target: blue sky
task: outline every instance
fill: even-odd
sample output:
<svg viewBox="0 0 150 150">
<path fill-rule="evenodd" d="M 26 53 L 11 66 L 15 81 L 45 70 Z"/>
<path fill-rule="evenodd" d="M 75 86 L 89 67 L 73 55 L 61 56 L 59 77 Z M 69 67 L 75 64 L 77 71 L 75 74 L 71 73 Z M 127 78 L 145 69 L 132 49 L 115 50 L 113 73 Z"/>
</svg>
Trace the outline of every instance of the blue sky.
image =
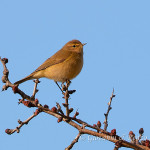
<svg viewBox="0 0 150 150">
<path fill-rule="evenodd" d="M 99 0 L 78 0 L 74 1 L 66 0 L 63 1 L 59 0 L 52 1 L 46 0 L 28 0 L 24 1 L 14 0 L 0 0 L 0 56 L 9 58 L 8 67 L 10 71 L 10 80 L 14 82 L 24 77 L 33 71 L 49 57 L 53 55 L 58 50 L 67 42 L 73 39 L 77 39 L 87 44 L 84 48 L 84 66 L 82 71 L 78 77 L 73 80 L 70 88 L 78 91 L 72 95 L 70 102 L 70 106 L 79 110 L 79 118 L 92 124 L 96 123 L 99 119 L 103 124 L 104 118 L 104 114 L 107 109 L 107 104 L 113 88 L 115 88 L 116 97 L 113 101 L 112 106 L 113 108 L 110 113 L 108 130 L 116 128 L 118 134 L 126 139 L 130 130 L 133 130 L 137 136 L 139 128 L 143 127 L 145 131 L 144 136 L 150 137 L 149 123 L 150 89 L 150 20 L 150 0 L 109 0 L 105 1 Z M 13 94 L 11 88 L 6 91 L 0 93 L 1 106 L 0 113 L 1 122 L 0 129 L 0 138 L 1 140 L 0 149 L 4 150 L 15 149 L 20 149 L 25 150 L 54 148 L 57 149 L 63 149 L 68 146 L 77 134 L 77 130 L 64 123 L 57 124 L 57 119 L 44 113 L 35 118 L 26 126 L 24 126 L 19 134 L 16 133 L 10 136 L 4 133 L 6 128 L 16 128 L 18 119 L 25 120 L 36 110 L 32 108 L 29 109 L 22 105 L 16 104 L 21 96 Z M 38 87 L 39 91 L 37 97 L 42 105 L 47 104 L 51 107 L 55 106 L 56 102 L 62 103 L 63 101 L 60 91 L 52 80 L 42 79 Z M 74 146 L 73 150 L 88 149 L 113 149 L 114 144 L 107 141 L 97 140 L 88 141 L 93 137 L 85 136 L 83 141 L 82 139 Z M 31 80 L 20 85 L 20 88 L 31 95 L 34 83 Z M 0 65 L 0 76 L 2 76 L 2 65 Z"/>
</svg>

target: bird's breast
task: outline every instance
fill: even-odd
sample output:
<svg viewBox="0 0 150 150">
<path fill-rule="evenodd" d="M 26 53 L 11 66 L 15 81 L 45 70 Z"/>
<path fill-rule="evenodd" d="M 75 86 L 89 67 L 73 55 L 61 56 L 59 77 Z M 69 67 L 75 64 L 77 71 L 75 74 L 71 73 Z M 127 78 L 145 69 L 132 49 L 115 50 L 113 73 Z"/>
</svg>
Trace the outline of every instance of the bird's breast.
<svg viewBox="0 0 150 150">
<path fill-rule="evenodd" d="M 67 79 L 70 80 L 74 78 L 79 74 L 82 69 L 83 65 L 83 54 L 80 54 L 76 53 L 78 54 L 73 54 L 67 59 L 61 63 L 51 66 L 44 70 L 44 77 L 52 79 L 59 82 L 65 82 Z"/>
</svg>

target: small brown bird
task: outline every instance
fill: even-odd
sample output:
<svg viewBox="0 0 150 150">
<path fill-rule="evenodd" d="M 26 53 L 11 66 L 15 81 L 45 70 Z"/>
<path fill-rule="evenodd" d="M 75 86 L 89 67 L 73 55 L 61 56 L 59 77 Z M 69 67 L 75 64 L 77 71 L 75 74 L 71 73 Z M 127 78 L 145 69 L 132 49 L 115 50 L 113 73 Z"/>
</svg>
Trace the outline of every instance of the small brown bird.
<svg viewBox="0 0 150 150">
<path fill-rule="evenodd" d="M 51 79 L 55 81 L 58 86 L 57 82 L 62 82 L 63 84 L 66 80 L 70 80 L 76 77 L 80 72 L 83 66 L 83 46 L 87 43 L 83 44 L 78 40 L 72 40 L 67 43 L 57 52 L 52 56 L 49 58 L 32 73 L 28 76 L 14 83 L 15 84 L 20 84 L 28 80 L 34 79 L 38 79 L 43 77 Z"/>
</svg>

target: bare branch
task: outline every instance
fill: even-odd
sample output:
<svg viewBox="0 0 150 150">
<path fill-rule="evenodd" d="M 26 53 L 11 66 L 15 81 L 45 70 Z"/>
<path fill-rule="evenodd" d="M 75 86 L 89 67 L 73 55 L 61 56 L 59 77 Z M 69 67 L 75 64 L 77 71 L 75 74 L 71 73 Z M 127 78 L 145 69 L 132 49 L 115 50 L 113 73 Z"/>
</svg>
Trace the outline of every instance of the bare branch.
<svg viewBox="0 0 150 150">
<path fill-rule="evenodd" d="M 56 104 L 58 112 L 60 112 L 63 116 L 64 114 L 64 113 L 61 108 L 60 104 L 56 102 Z"/>
<path fill-rule="evenodd" d="M 65 150 L 69 150 L 73 148 L 71 147 L 73 147 L 75 143 L 77 143 L 81 135 L 80 132 L 79 132 L 75 139 L 74 139 L 70 145 L 66 148 L 65 149 Z"/>
<path fill-rule="evenodd" d="M 33 99 L 35 99 L 35 96 L 38 91 L 37 87 L 38 83 L 39 83 L 41 82 L 37 79 L 32 81 L 36 82 L 35 83 L 34 90 L 33 91 L 33 95 L 30 97 Z"/>
<path fill-rule="evenodd" d="M 66 116 L 69 117 L 69 106 L 68 102 L 69 96 L 68 88 L 71 82 L 72 81 L 67 80 L 66 83 L 66 89 L 64 97 L 65 99 L 65 105 L 64 105 L 66 108 Z"/>
<path fill-rule="evenodd" d="M 1 58 L 0 56 L 0 60 L 3 66 L 4 70 L 3 71 L 2 82 L 5 83 L 5 84 L 2 89 L 2 91 L 7 90 L 9 86 L 10 87 L 13 87 L 13 85 L 9 80 L 8 76 L 9 74 L 9 70 L 7 68 L 6 64 L 8 63 L 8 59 L 6 58 L 1 59 Z"/>
<path fill-rule="evenodd" d="M 110 99 L 110 100 L 108 104 L 108 109 L 106 114 L 104 114 L 105 116 L 104 127 L 104 131 L 106 131 L 108 126 L 108 117 L 109 113 L 112 108 L 111 106 L 112 100 L 115 96 L 114 93 L 114 88 L 111 96 Z"/>
<path fill-rule="evenodd" d="M 33 115 L 31 116 L 26 120 L 22 122 L 23 121 L 18 120 L 18 123 L 21 124 L 14 129 L 7 129 L 4 131 L 8 134 L 12 134 L 16 132 L 19 133 L 21 128 L 23 125 L 27 125 L 29 122 L 31 120 L 36 116 L 38 115 L 40 111 L 37 109 Z"/>
<path fill-rule="evenodd" d="M 24 99 L 26 99 L 30 101 L 34 100 L 34 99 L 27 95 L 21 90 L 18 88 L 18 85 L 15 85 L 11 83 L 8 76 L 9 74 L 9 70 L 7 68 L 6 64 L 8 63 L 8 59 L 6 58 L 1 59 L 1 58 L 0 56 L 0 60 L 3 65 L 4 69 L 2 78 L 2 82 L 5 83 L 5 84 L 2 89 L 2 91 L 7 90 L 10 86 L 15 94 L 17 93 Z"/>
<path fill-rule="evenodd" d="M 36 107 L 38 108 L 33 115 L 23 122 L 19 120 L 18 119 L 19 126 L 18 126 L 14 129 L 6 129 L 5 133 L 10 134 L 12 134 L 16 132 L 19 133 L 22 126 L 29 123 L 30 119 L 31 120 L 41 112 L 43 112 L 58 118 L 57 122 L 59 123 L 59 122 L 63 121 L 67 123 L 75 128 L 79 131 L 79 133 L 75 139 L 72 142 L 65 150 L 69 150 L 75 145 L 73 144 L 77 143 L 81 135 L 82 134 L 86 134 L 102 138 L 112 142 L 116 144 L 114 150 L 116 150 L 120 148 L 121 147 L 125 147 L 137 150 L 149 150 L 150 145 L 150 141 L 149 140 L 141 141 L 141 144 L 139 141 L 141 138 L 144 132 L 143 128 L 141 128 L 139 132 L 140 136 L 136 141 L 134 133 L 130 131 L 129 135 L 131 139 L 131 143 L 124 140 L 116 134 L 116 129 L 111 130 L 111 132 L 106 131 L 108 126 L 108 115 L 111 108 L 112 99 L 115 97 L 114 93 L 114 89 L 113 91 L 108 104 L 108 109 L 106 115 L 105 113 L 104 130 L 100 128 L 101 124 L 99 120 L 96 125 L 91 125 L 86 122 L 76 118 L 79 114 L 79 113 L 80 112 L 76 111 L 74 116 L 70 118 L 69 114 L 73 111 L 73 107 L 69 109 L 69 105 L 68 100 L 70 95 L 76 91 L 74 90 L 69 91 L 68 88 L 70 84 L 70 81 L 67 81 L 65 87 L 66 89 L 62 91 L 65 91 L 64 97 L 65 99 L 65 104 L 62 105 L 65 106 L 66 110 L 66 115 L 64 115 L 64 114 L 59 103 L 56 103 L 57 108 L 53 106 L 51 110 L 50 110 L 48 105 L 43 106 L 39 103 L 38 99 L 35 99 L 35 95 L 37 92 L 37 84 L 40 82 L 37 80 L 35 81 L 35 85 L 34 87 L 33 94 L 30 98 L 30 96 L 26 94 L 18 88 L 18 85 L 15 85 L 10 82 L 8 76 L 9 72 L 6 66 L 7 61 L 9 60 L 5 58 L 1 59 L 0 57 L 0 61 L 2 62 L 4 68 L 2 80 L 5 85 L 3 86 L 3 90 L 7 90 L 8 87 L 11 87 L 13 89 L 14 93 L 18 93 L 22 98 L 19 103 L 21 103 L 28 107 Z"/>
</svg>

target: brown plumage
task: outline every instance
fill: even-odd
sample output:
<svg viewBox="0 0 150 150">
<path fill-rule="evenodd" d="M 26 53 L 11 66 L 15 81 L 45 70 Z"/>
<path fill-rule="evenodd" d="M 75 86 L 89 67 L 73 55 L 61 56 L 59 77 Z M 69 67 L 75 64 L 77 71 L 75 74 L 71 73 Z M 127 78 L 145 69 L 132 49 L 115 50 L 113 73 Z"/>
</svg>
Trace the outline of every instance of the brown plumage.
<svg viewBox="0 0 150 150">
<path fill-rule="evenodd" d="M 34 79 L 38 79 L 43 77 L 51 79 L 57 82 L 65 82 L 66 80 L 70 80 L 76 77 L 80 72 L 82 68 L 83 64 L 83 46 L 86 44 L 82 44 L 79 40 L 72 40 L 65 44 L 64 47 L 57 52 L 52 56 L 49 58 L 32 73 L 28 76 L 14 83 L 15 84 L 19 84 L 24 82 L 28 80 Z"/>
</svg>

